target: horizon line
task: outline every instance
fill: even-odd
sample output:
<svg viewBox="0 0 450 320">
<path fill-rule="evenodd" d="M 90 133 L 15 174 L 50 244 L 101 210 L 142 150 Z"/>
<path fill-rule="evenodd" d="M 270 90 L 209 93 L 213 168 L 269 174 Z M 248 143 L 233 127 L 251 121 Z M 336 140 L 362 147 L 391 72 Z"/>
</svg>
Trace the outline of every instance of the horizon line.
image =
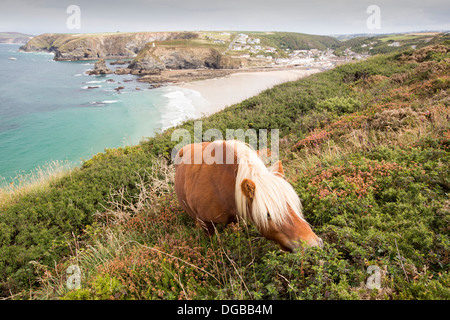
<svg viewBox="0 0 450 320">
<path fill-rule="evenodd" d="M 222 30 L 218 29 L 216 30 L 189 30 L 153 31 L 149 30 L 143 31 L 108 31 L 86 32 L 45 32 L 37 34 L 19 32 L 15 31 L 0 31 L 2 33 L 19 34 L 29 36 L 37 36 L 45 34 L 65 34 L 69 35 L 86 34 L 97 34 L 108 33 L 112 34 L 123 33 L 143 33 L 150 32 L 154 33 L 175 32 L 224 32 L 237 33 L 241 32 L 254 33 L 294 33 L 310 35 L 325 36 L 335 37 L 335 36 L 358 35 L 377 36 L 395 34 L 423 33 L 431 32 L 444 33 L 450 32 L 450 30 L 448 29 L 437 30 L 433 29 L 429 30 L 425 29 L 421 30 L 414 30 L 398 32 L 370 33 L 365 32 L 345 33 L 321 34 L 309 33 L 294 31 L 255 30 L 228 30 L 224 29 Z"/>
</svg>

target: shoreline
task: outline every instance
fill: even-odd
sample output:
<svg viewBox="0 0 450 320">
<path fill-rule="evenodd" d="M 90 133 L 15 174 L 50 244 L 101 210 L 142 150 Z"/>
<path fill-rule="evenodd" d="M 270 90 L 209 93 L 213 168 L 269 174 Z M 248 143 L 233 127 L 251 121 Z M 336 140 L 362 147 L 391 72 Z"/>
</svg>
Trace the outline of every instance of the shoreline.
<svg viewBox="0 0 450 320">
<path fill-rule="evenodd" d="M 189 77 L 189 73 L 193 70 L 182 70 L 183 75 L 188 76 L 182 81 L 161 85 L 162 89 L 166 88 L 170 90 L 163 96 L 168 99 L 169 103 L 164 108 L 165 115 L 163 116 L 161 130 L 165 131 L 170 128 L 176 126 L 189 119 L 199 119 L 205 116 L 216 113 L 232 105 L 243 101 L 279 84 L 299 79 L 321 71 L 318 69 L 294 68 L 264 68 L 229 70 L 221 70 L 212 77 L 200 80 L 196 77 Z M 145 139 L 141 139 L 139 142 L 128 145 L 135 146 L 140 144 Z M 71 166 L 71 169 L 81 166 L 79 164 L 75 164 Z M 0 182 L 0 189 L 4 189 L 5 185 Z M 27 174 L 32 173 L 35 168 L 27 171 Z M 174 74 L 178 74 L 179 70 L 173 70 Z M 6 179 L 6 175 L 4 178 L 10 182 L 10 177 Z"/>
<path fill-rule="evenodd" d="M 322 71 L 317 68 L 304 69 L 298 68 L 286 68 L 275 70 L 241 70 L 225 76 L 193 81 L 176 83 L 169 87 L 191 90 L 199 94 L 204 102 L 200 105 L 194 105 L 196 113 L 195 118 L 216 113 L 234 104 L 239 103 L 277 85 L 287 82 L 294 81 Z"/>
</svg>

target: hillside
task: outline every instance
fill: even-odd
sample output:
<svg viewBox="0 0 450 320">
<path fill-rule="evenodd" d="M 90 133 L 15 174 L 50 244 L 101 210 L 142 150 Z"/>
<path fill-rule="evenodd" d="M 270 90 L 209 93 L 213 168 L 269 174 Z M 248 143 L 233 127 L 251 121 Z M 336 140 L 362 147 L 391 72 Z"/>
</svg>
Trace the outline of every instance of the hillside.
<svg viewBox="0 0 450 320">
<path fill-rule="evenodd" d="M 24 44 L 28 42 L 33 36 L 26 34 L 19 33 L 15 32 L 0 32 L 0 43 L 13 44 Z"/>
<path fill-rule="evenodd" d="M 309 35 L 309 34 L 286 32 L 276 32 L 272 33 L 264 33 L 261 35 L 258 34 L 263 40 L 275 47 L 288 49 L 293 50 L 304 50 L 313 49 L 324 50 L 328 48 L 334 49 L 340 45 L 340 41 L 335 38 L 328 36 Z"/>
<path fill-rule="evenodd" d="M 6 297 L 40 299 L 450 299 L 449 251 L 450 129 L 449 123 L 450 55 L 449 39 L 443 39 L 442 43 L 420 49 L 372 57 L 366 61 L 348 64 L 293 82 L 280 85 L 211 116 L 203 118 L 202 129 L 280 129 L 280 151 L 286 177 L 302 199 L 305 217 L 325 243 L 324 249 L 311 249 L 293 254 L 282 253 L 276 245 L 261 237 L 253 226 L 242 222 L 219 228 L 215 236 L 208 238 L 180 208 L 173 191 L 173 167 L 168 159 L 176 141 L 171 141 L 172 128 L 133 147 L 105 150 L 65 176 L 22 194 L 3 195 L 0 202 L 0 295 Z M 81 268 L 81 290 L 70 290 L 66 287 L 67 269 L 72 264 Z M 378 267 L 380 277 L 380 289 L 366 288 L 368 266 Z M 188 121 L 178 127 L 193 132 L 193 121 Z"/>
<path fill-rule="evenodd" d="M 419 49 L 426 46 L 437 43 L 441 40 L 442 33 L 434 32 L 424 32 L 422 33 L 390 34 L 389 35 L 369 36 L 363 36 L 351 38 L 341 42 L 337 51 L 338 53 L 346 50 L 344 49 L 350 49 L 355 52 L 360 53 L 368 53 L 372 55 L 383 53 L 389 53 L 397 51 L 406 50 L 413 48 Z"/>
</svg>

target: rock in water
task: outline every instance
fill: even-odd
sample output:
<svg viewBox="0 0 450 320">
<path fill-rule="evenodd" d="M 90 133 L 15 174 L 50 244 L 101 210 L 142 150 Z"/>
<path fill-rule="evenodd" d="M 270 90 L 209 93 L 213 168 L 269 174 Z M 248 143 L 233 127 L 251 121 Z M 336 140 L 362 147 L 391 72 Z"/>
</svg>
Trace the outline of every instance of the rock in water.
<svg viewBox="0 0 450 320">
<path fill-rule="evenodd" d="M 129 74 L 131 70 L 127 68 L 118 68 L 113 72 L 117 75 L 122 75 Z"/>
<path fill-rule="evenodd" d="M 96 62 L 93 70 L 89 71 L 88 72 L 89 75 L 96 75 L 111 74 L 114 72 L 108 68 L 107 69 L 106 63 L 104 59 L 101 59 Z"/>
<path fill-rule="evenodd" d="M 127 62 L 121 59 L 119 59 L 114 62 L 109 63 L 112 65 L 122 65 L 127 64 Z"/>
</svg>

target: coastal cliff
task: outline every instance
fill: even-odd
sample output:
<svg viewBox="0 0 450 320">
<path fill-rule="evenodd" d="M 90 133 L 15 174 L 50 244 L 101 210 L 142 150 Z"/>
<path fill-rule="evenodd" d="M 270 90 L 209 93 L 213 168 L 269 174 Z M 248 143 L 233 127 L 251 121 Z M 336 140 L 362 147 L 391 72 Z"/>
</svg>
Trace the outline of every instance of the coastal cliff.
<svg viewBox="0 0 450 320">
<path fill-rule="evenodd" d="M 135 58 L 140 50 L 141 50 L 149 43 L 157 41 L 162 41 L 182 39 L 192 39 L 198 37 L 197 34 L 189 32 L 138 32 L 134 33 L 115 33 L 93 34 L 44 34 L 34 37 L 26 44 L 20 48 L 21 51 L 30 52 L 51 52 L 55 54 L 55 60 L 62 61 L 91 60 L 102 59 Z"/>
<path fill-rule="evenodd" d="M 172 46 L 158 43 L 156 46 L 148 45 L 140 51 L 137 57 L 129 64 L 127 68 L 117 68 L 115 74 L 125 74 L 129 73 L 142 76 L 139 81 L 153 84 L 164 83 L 176 83 L 188 81 L 207 79 L 225 76 L 242 69 L 241 68 L 248 66 L 248 61 L 249 60 L 225 55 L 216 48 L 205 46 Z"/>
<path fill-rule="evenodd" d="M 216 49 L 204 47 L 195 47 L 157 46 L 143 50 L 133 62 L 129 66 L 130 69 L 139 70 L 153 70 L 176 69 L 193 69 L 208 68 L 217 69 L 221 68 L 221 54 Z"/>
</svg>

